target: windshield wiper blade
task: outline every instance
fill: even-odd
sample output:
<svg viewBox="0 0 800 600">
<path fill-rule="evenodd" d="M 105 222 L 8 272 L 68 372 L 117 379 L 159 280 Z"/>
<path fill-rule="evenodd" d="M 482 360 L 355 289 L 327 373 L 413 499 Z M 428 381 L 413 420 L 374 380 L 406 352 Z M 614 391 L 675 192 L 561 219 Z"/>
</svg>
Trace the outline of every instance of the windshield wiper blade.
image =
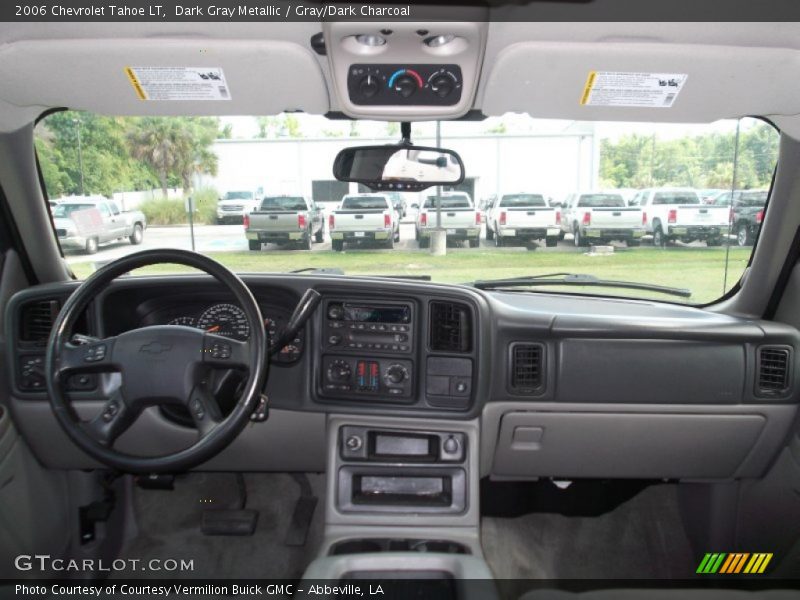
<svg viewBox="0 0 800 600">
<path fill-rule="evenodd" d="M 305 268 L 301 268 L 289 271 L 292 274 L 307 273 L 328 274 L 343 275 L 344 271 L 337 267 L 307 267 Z"/>
<path fill-rule="evenodd" d="M 477 288 L 486 290 L 519 287 L 552 286 L 575 286 L 619 288 L 649 291 L 687 298 L 691 297 L 692 293 L 690 289 L 673 287 L 644 283 L 602 279 L 590 274 L 560 273 L 551 273 L 549 274 L 490 280 L 477 280 L 470 284 Z"/>
</svg>

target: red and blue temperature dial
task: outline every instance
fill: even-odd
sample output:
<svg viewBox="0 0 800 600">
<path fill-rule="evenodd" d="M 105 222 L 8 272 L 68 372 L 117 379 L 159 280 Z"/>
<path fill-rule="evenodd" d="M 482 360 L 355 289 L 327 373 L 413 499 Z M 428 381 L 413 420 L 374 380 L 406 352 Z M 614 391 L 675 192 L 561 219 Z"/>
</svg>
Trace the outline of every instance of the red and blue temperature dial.
<svg viewBox="0 0 800 600">
<path fill-rule="evenodd" d="M 422 76 L 415 70 L 406 68 L 402 68 L 395 71 L 390 77 L 386 85 L 404 98 L 408 98 L 425 85 Z"/>
</svg>

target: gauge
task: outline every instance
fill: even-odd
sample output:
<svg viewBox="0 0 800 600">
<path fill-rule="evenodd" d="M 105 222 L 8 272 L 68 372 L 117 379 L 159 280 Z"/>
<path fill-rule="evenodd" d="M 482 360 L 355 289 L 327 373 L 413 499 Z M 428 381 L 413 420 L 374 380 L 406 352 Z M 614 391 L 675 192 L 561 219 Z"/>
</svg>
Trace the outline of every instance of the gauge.
<svg viewBox="0 0 800 600">
<path fill-rule="evenodd" d="M 247 340 L 250 334 L 250 328 L 244 311 L 239 307 L 232 304 L 218 304 L 212 306 L 205 310 L 197 320 L 196 327 L 211 333 L 239 340 Z"/>
<path fill-rule="evenodd" d="M 169 325 L 177 325 L 195 328 L 197 325 L 197 321 L 195 317 L 187 316 L 182 316 L 174 318 L 167 323 Z"/>
</svg>

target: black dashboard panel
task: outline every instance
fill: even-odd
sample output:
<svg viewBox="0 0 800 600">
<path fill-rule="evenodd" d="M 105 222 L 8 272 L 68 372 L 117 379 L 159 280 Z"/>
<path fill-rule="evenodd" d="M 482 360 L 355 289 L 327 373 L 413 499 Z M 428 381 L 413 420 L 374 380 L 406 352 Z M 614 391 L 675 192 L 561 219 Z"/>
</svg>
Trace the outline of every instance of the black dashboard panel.
<svg viewBox="0 0 800 600">
<path fill-rule="evenodd" d="M 323 303 L 297 341 L 296 354 L 277 359 L 266 389 L 273 407 L 300 411 L 374 413 L 416 416 L 475 417 L 487 403 L 503 401 L 578 403 L 723 405 L 797 402 L 798 331 L 782 324 L 737 318 L 688 307 L 651 302 L 546 294 L 483 292 L 469 288 L 412 281 L 317 275 L 250 275 L 244 277 L 274 328 L 283 325 L 303 292 L 311 286 L 323 295 Z M 213 279 L 201 276 L 119 278 L 97 299 L 86 320 L 86 332 L 110 336 L 129 329 L 181 319 L 198 319 L 211 307 L 230 303 L 230 298 Z M 44 398 L 43 390 L 22 387 L 24 365 L 18 361 L 44 357 L 44 346 L 20 340 L 26 307 L 44 300 L 63 300 L 78 283 L 34 287 L 14 297 L 8 308 L 9 341 L 17 392 L 23 397 Z M 763 349 L 785 349 L 787 385 L 780 390 L 761 390 Z M 350 371 L 345 389 L 329 389 L 335 370 Z M 78 397 L 99 398 L 102 386 L 75 390 Z M 358 380 L 360 368 L 368 380 Z"/>
<path fill-rule="evenodd" d="M 500 478 L 561 477 L 732 478 L 760 476 L 774 458 L 797 415 L 799 333 L 792 327 L 774 322 L 738 318 L 693 308 L 653 302 L 543 293 L 490 292 L 418 281 L 308 274 L 243 276 L 267 316 L 289 315 L 304 292 L 313 287 L 324 300 L 301 334 L 301 350 L 292 361 L 274 362 L 265 390 L 272 410 L 266 423 L 252 423 L 213 464 L 235 470 L 319 470 L 324 469 L 326 414 L 371 419 L 385 428 L 414 417 L 442 425 L 470 420 L 480 427 L 480 474 Z M 12 372 L 12 407 L 18 425 L 43 463 L 66 468 L 92 468 L 62 433 L 50 411 L 43 386 L 27 389 L 23 383 L 42 376 L 49 319 L 79 283 L 69 282 L 32 288 L 14 296 L 7 306 L 8 355 Z M 121 277 L 94 301 L 81 326 L 82 332 L 100 336 L 181 318 L 197 319 L 213 306 L 231 304 L 230 296 L 209 276 Z M 184 416 L 161 408 L 153 412 L 145 411 L 124 442 L 129 450 L 156 443 L 166 451 L 195 436 Z M 77 408 L 87 413 L 119 385 L 118 375 L 97 375 L 95 380 L 72 388 L 69 394 Z M 351 376 L 361 367 L 376 380 L 337 394 L 324 389 L 333 361 L 347 361 Z M 217 396 L 222 410 L 235 394 L 237 372 L 221 372 Z M 332 304 L 351 307 L 332 320 L 327 315 Z M 231 317 L 224 311 L 212 311 L 212 318 Z M 342 335 L 333 345 L 329 336 Z M 391 331 L 392 324 L 408 330 Z"/>
</svg>

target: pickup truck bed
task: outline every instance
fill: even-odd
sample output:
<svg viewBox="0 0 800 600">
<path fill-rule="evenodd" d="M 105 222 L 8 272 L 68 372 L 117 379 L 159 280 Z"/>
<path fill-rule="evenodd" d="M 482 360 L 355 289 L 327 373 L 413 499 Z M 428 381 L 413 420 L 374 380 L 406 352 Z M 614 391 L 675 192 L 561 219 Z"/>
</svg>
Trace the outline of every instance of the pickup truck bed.
<svg viewBox="0 0 800 600">
<path fill-rule="evenodd" d="M 260 250 L 263 243 L 286 244 L 299 244 L 303 248 L 310 250 L 313 242 L 322 242 L 324 222 L 320 211 L 312 201 L 302 197 L 282 196 L 278 197 L 265 197 L 258 209 L 244 216 L 245 233 L 251 250 Z"/>
<path fill-rule="evenodd" d="M 347 196 L 343 199 L 341 207 L 330 214 L 329 219 L 329 228 L 331 236 L 333 249 L 339 251 L 343 250 L 346 243 L 383 242 L 387 247 L 392 248 L 399 237 L 399 222 L 391 202 L 388 197 L 380 195 L 366 195 L 362 196 Z"/>
</svg>

